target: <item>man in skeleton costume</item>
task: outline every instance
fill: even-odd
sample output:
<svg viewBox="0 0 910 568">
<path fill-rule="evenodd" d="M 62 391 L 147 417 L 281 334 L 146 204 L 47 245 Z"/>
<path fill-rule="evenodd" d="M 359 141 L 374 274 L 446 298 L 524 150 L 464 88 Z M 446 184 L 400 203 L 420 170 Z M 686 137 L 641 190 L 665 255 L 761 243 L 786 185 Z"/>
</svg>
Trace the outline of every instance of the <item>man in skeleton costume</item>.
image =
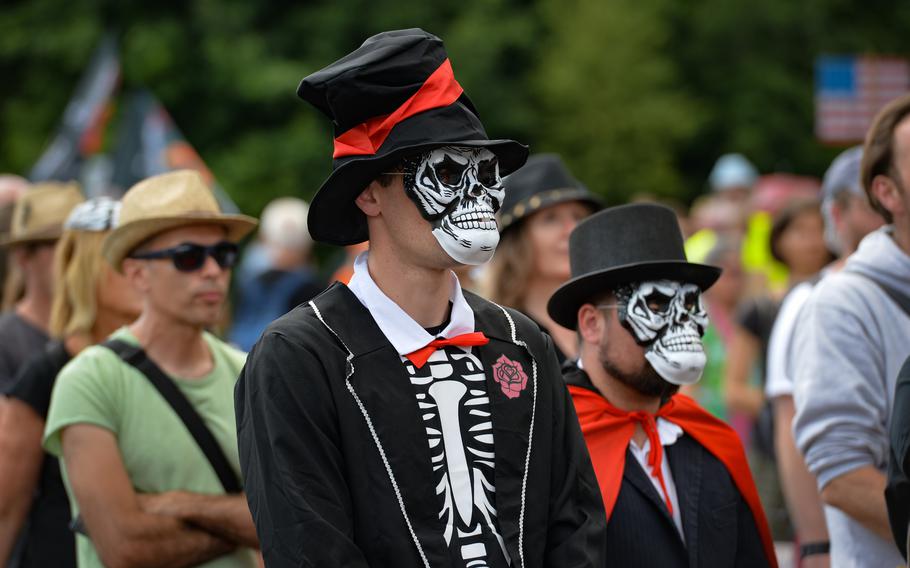
<svg viewBox="0 0 910 568">
<path fill-rule="evenodd" d="M 297 93 L 332 119 L 336 130 L 333 172 L 312 201 L 307 227 L 317 241 L 346 246 L 370 239 L 370 250 L 356 260 L 350 284 L 337 284 L 272 324 L 252 351 L 236 389 L 238 432 L 245 486 L 268 566 L 472 567 L 602 566 L 605 518 L 595 477 L 569 394 L 561 378 L 551 342 L 528 318 L 462 291 L 452 267 L 480 264 L 491 258 L 499 238 L 494 215 L 504 199 L 501 177 L 523 165 L 528 149 L 512 140 L 488 140 L 471 102 L 455 80 L 441 40 L 419 29 L 381 33 L 341 60 L 305 78 Z"/>
<path fill-rule="evenodd" d="M 600 486 L 608 520 L 606 535 L 611 565 L 677 567 L 776 566 L 772 540 L 741 444 L 735 432 L 677 390 L 698 380 L 706 361 L 701 339 L 708 322 L 700 294 L 718 279 L 719 268 L 686 262 L 680 230 L 672 210 L 653 204 L 635 204 L 605 210 L 581 222 L 569 237 L 572 279 L 557 290 L 548 303 L 548 313 L 558 324 L 578 330 L 581 346 L 578 364 L 566 363 L 564 371 Z"/>
</svg>

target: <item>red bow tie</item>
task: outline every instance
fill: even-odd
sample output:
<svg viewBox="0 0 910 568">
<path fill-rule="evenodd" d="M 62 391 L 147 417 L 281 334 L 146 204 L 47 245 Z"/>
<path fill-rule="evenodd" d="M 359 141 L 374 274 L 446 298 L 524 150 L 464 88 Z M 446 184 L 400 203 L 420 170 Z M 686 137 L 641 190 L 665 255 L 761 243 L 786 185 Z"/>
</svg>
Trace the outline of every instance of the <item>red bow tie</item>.
<svg viewBox="0 0 910 568">
<path fill-rule="evenodd" d="M 406 356 L 418 369 L 423 367 L 429 358 L 438 348 L 448 346 L 481 346 L 489 343 L 489 339 L 481 332 L 473 332 L 459 335 L 446 339 L 434 339 L 427 345 L 406 355 Z"/>
</svg>

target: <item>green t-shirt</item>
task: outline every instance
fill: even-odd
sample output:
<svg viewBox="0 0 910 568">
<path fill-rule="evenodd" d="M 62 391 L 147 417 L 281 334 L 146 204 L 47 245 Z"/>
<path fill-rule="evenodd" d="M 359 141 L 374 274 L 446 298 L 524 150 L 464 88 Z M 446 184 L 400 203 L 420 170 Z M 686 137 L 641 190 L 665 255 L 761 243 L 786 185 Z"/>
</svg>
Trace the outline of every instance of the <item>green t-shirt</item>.
<svg viewBox="0 0 910 568">
<path fill-rule="evenodd" d="M 136 491 L 143 493 L 158 493 L 174 490 L 221 495 L 224 491 L 213 468 L 176 413 L 143 374 L 124 362 L 113 351 L 101 346 L 92 346 L 80 353 L 60 373 L 53 390 L 43 444 L 50 453 L 62 457 L 60 434 L 65 427 L 76 424 L 93 424 L 107 429 L 115 434 L 126 470 Z M 206 376 L 195 379 L 173 379 L 203 419 L 239 475 L 239 465 L 233 396 L 233 388 L 245 360 L 246 355 L 206 333 L 205 339 L 215 360 L 214 369 Z M 233 553 L 201 565 L 207 568 L 235 568 L 256 566 L 256 555 L 251 549 L 238 549 Z M 80 568 L 101 568 L 103 565 L 89 538 L 77 535 L 77 555 Z M 138 340 L 124 327 L 110 337 L 138 345 Z M 78 514 L 78 506 L 67 481 L 73 517 Z"/>
</svg>

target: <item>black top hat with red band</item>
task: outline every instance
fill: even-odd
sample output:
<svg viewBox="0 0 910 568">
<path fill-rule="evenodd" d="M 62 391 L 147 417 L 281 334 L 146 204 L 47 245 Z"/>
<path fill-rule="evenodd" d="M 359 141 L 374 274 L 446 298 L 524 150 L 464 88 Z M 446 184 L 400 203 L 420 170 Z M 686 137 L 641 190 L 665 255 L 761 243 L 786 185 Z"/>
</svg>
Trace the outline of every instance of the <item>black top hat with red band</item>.
<svg viewBox="0 0 910 568">
<path fill-rule="evenodd" d="M 315 240 L 332 244 L 345 245 L 358 243 L 368 239 L 366 219 L 353 200 L 379 175 L 396 166 L 403 158 L 442 146 L 486 147 L 498 157 L 502 176 L 523 166 L 528 154 L 528 147 L 511 140 L 489 140 L 473 104 L 455 79 L 442 40 L 420 29 L 415 28 L 381 33 L 366 40 L 360 48 L 325 68 L 304 78 L 297 90 L 298 95 L 333 120 L 335 133 L 333 171 L 314 197 L 308 215 L 308 229 Z"/>
</svg>

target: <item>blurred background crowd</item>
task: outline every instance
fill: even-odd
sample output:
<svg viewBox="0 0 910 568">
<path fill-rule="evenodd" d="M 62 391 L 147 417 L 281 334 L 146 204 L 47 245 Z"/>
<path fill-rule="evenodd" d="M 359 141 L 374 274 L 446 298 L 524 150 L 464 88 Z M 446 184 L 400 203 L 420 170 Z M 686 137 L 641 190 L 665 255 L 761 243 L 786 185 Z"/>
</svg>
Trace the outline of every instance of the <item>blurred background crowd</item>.
<svg viewBox="0 0 910 568">
<path fill-rule="evenodd" d="M 470 91 L 490 132 L 529 143 L 536 157 L 509 179 L 500 219 L 501 243 L 492 263 L 460 273 L 462 286 L 527 313 L 551 334 L 563 358 L 577 356 L 575 334 L 547 317 L 546 300 L 569 277 L 568 236 L 578 221 L 605 205 L 654 200 L 674 209 L 685 234 L 688 260 L 723 267 L 721 279 L 704 297 L 711 322 L 704 339 L 709 362 L 701 381 L 687 392 L 737 430 L 743 442 L 782 558 L 793 556 L 791 543 L 808 540 L 795 529 L 794 498 L 782 484 L 778 432 L 788 432 L 793 413 L 774 415 L 776 349 L 772 334 L 781 303 L 799 284 L 816 282 L 822 269 L 849 256 L 884 220 L 870 205 L 860 181 L 861 144 L 872 117 L 884 103 L 910 89 L 904 29 L 910 27 L 910 4 L 882 0 L 863 3 L 771 0 L 744 5 L 716 0 L 677 2 L 502 0 L 480 3 L 432 2 L 244 2 L 229 0 L 151 3 L 32 0 L 0 6 L 0 173 L 0 267 L 4 313 L 26 314 L 24 327 L 0 339 L 0 351 L 23 356 L 68 331 L 51 323 L 54 297 L 65 293 L 63 222 L 82 198 L 117 197 L 137 181 L 164 171 L 188 167 L 201 172 L 226 212 L 242 212 L 260 218 L 258 232 L 245 242 L 233 274 L 231 296 L 216 332 L 247 352 L 268 323 L 337 280 L 346 281 L 359 248 L 337 249 L 312 243 L 306 226 L 307 202 L 330 170 L 330 127 L 293 96 L 298 80 L 379 30 L 419 25 L 443 37 L 461 83 Z M 864 74 L 870 67 L 884 86 L 855 116 L 826 115 L 826 90 L 844 90 L 842 73 Z M 13 384 L 17 368 L 0 368 L 0 390 Z M 29 233 L 43 223 L 57 232 Z M 564 190 L 557 198 L 543 199 L 551 190 Z"/>
</svg>

